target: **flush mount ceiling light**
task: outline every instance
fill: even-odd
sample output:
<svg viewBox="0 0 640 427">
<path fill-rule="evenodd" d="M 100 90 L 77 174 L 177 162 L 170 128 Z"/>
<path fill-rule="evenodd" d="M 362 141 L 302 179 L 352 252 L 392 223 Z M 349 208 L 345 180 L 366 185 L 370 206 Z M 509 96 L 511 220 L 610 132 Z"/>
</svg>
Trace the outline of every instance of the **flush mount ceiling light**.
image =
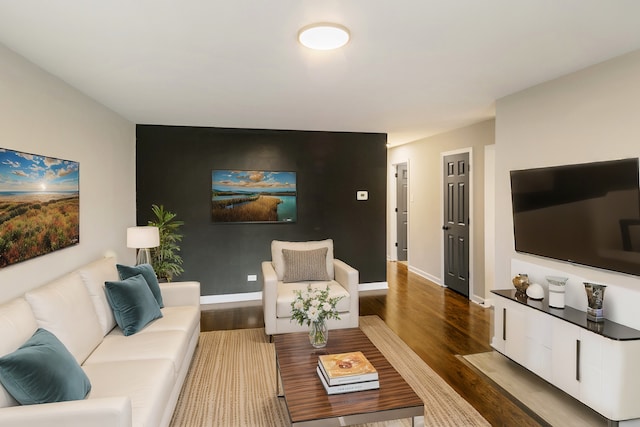
<svg viewBox="0 0 640 427">
<path fill-rule="evenodd" d="M 330 50 L 339 48 L 347 44 L 350 38 L 349 30 L 345 27 L 338 24 L 328 23 L 317 23 L 303 27 L 298 34 L 298 39 L 301 44 L 309 48 L 317 50 Z"/>
</svg>

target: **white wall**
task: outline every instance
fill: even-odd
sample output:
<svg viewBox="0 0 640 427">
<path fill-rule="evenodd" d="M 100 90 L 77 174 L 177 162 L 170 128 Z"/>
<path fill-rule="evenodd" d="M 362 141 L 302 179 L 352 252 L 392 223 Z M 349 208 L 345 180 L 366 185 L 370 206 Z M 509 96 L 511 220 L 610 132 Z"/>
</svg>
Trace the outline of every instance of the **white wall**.
<svg viewBox="0 0 640 427">
<path fill-rule="evenodd" d="M 102 106 L 55 77 L 47 73 L 0 44 L 0 147 L 36 154 L 78 161 L 80 166 L 80 241 L 78 245 L 0 269 L 0 303 L 102 256 L 108 251 L 114 252 L 120 262 L 135 262 L 134 250 L 126 248 L 126 227 L 135 225 L 135 125 Z"/>
<path fill-rule="evenodd" d="M 496 107 L 496 245 L 495 288 L 510 288 L 512 258 L 567 274 L 610 285 L 605 295 L 605 312 L 609 311 L 608 317 L 629 325 L 631 319 L 624 317 L 638 308 L 630 303 L 634 298 L 615 301 L 615 295 L 634 293 L 640 298 L 640 279 L 636 277 L 568 264 L 515 253 L 514 248 L 509 177 L 509 170 L 517 169 L 616 159 L 640 156 L 640 50 L 569 75 L 550 81 L 498 100 Z M 640 327 L 640 320 L 634 320 L 635 327 Z"/>
<path fill-rule="evenodd" d="M 442 270 L 443 266 L 442 246 L 443 242 L 442 171 L 442 153 L 463 149 L 472 148 L 471 169 L 473 188 L 473 235 L 474 255 L 472 263 L 472 278 L 474 295 L 469 295 L 477 301 L 484 300 L 484 146 L 494 144 L 494 120 L 489 120 L 389 149 L 388 156 L 388 240 L 387 255 L 389 259 L 396 259 L 395 209 L 396 205 L 395 174 L 395 165 L 404 162 L 408 163 L 409 178 L 408 191 L 408 264 L 410 270 L 439 284 L 443 284 Z"/>
</svg>

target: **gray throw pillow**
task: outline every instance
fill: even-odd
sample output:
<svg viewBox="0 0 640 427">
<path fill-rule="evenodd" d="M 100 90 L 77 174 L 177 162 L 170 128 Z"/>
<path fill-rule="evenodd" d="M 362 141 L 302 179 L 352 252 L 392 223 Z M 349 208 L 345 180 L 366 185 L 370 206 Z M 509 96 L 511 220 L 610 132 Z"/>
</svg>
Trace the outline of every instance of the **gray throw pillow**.
<svg viewBox="0 0 640 427">
<path fill-rule="evenodd" d="M 327 281 L 331 279 L 328 275 L 326 266 L 327 248 L 319 248 L 319 249 L 300 251 L 285 249 L 282 250 L 284 261 L 284 271 L 283 282 L 313 281 Z"/>
</svg>

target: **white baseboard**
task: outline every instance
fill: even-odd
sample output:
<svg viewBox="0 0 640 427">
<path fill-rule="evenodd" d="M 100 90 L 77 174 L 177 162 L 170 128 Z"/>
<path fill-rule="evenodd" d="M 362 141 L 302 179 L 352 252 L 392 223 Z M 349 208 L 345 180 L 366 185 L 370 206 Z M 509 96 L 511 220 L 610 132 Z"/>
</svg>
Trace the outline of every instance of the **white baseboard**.
<svg viewBox="0 0 640 427">
<path fill-rule="evenodd" d="M 359 292 L 370 291 L 384 290 L 388 290 L 389 289 L 388 282 L 373 282 L 371 283 L 359 283 L 358 288 Z"/>
<path fill-rule="evenodd" d="M 472 295 L 470 298 L 471 301 L 485 308 L 489 308 L 491 307 L 491 303 L 487 304 L 487 300 L 486 300 L 483 298 L 476 295 Z"/>
<path fill-rule="evenodd" d="M 428 273 L 416 268 L 412 266 L 408 266 L 408 270 L 442 287 L 446 287 L 439 277 L 434 276 Z"/>
<path fill-rule="evenodd" d="M 408 269 L 412 272 L 442 287 L 448 287 L 443 283 L 442 283 L 440 278 L 436 277 L 409 265 Z M 469 299 L 473 302 L 488 309 L 491 305 L 489 301 L 489 305 L 482 297 L 475 295 L 471 295 Z"/>
<path fill-rule="evenodd" d="M 227 294 L 202 296 L 200 296 L 200 305 L 214 304 L 235 303 L 239 302 L 258 301 L 262 300 L 262 291 L 257 292 L 245 293 Z"/>
<path fill-rule="evenodd" d="M 200 305 L 225 304 L 253 302 L 262 301 L 262 291 L 257 292 L 228 294 L 200 296 Z M 377 290 L 388 290 L 388 282 L 373 282 L 371 283 L 359 283 L 358 288 L 359 292 Z"/>
</svg>

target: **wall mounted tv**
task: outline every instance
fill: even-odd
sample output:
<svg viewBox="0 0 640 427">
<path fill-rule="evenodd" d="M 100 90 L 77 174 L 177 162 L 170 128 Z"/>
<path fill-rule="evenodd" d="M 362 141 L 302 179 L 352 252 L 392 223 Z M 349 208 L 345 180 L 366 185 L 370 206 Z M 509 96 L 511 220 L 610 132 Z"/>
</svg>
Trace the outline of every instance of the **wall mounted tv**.
<svg viewBox="0 0 640 427">
<path fill-rule="evenodd" d="M 573 263 L 640 276 L 640 199 L 638 158 L 510 171 L 511 184 L 515 247 L 517 252 L 536 255 Z"/>
</svg>

